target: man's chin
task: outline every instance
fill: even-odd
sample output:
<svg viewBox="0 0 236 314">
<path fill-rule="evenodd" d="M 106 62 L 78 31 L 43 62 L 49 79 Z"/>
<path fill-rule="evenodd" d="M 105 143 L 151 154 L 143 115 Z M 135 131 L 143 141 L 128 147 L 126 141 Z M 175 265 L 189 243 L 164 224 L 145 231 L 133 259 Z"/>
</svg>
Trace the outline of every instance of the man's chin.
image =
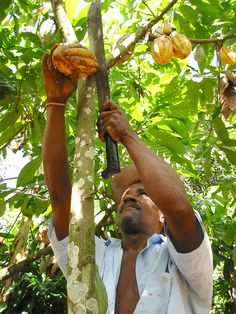
<svg viewBox="0 0 236 314">
<path fill-rule="evenodd" d="M 120 228 L 122 232 L 123 233 L 127 235 L 134 235 L 144 233 L 143 226 L 142 222 L 134 219 L 130 216 L 125 216 L 127 217 L 122 217 L 121 221 L 120 222 Z"/>
</svg>

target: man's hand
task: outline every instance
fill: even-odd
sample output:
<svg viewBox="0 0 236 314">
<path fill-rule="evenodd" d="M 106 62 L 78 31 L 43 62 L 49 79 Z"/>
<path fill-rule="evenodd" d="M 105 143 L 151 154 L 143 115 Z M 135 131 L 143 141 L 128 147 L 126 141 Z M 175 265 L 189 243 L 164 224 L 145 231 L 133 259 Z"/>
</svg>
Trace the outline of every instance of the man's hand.
<svg viewBox="0 0 236 314">
<path fill-rule="evenodd" d="M 102 105 L 100 109 L 99 128 L 99 135 L 101 140 L 104 141 L 104 135 L 106 131 L 111 136 L 114 141 L 123 143 L 124 144 L 126 138 L 127 138 L 132 135 L 134 135 L 134 131 L 132 130 L 126 117 L 124 113 L 115 103 L 110 100 L 108 100 Z"/>
<path fill-rule="evenodd" d="M 73 93 L 76 88 L 77 84 L 77 78 L 72 77 L 68 77 L 61 73 L 53 67 L 52 60 L 52 54 L 54 50 L 59 46 L 55 45 L 52 49 L 49 55 L 47 52 L 43 57 L 42 60 L 42 71 L 44 82 L 45 91 L 47 96 L 47 102 L 53 102 L 66 103 L 71 94 Z"/>
</svg>

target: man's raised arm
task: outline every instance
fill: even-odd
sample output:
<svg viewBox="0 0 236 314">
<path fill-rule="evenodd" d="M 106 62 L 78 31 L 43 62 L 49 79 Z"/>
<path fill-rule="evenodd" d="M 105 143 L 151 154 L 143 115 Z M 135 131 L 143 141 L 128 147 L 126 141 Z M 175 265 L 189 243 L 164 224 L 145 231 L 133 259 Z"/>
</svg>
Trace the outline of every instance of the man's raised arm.
<svg viewBox="0 0 236 314">
<path fill-rule="evenodd" d="M 125 146 L 137 169 L 141 180 L 148 195 L 164 215 L 167 221 L 168 230 L 176 249 L 180 252 L 184 253 L 192 251 L 198 247 L 203 239 L 203 234 L 190 203 L 185 193 L 183 185 L 175 171 L 163 160 L 158 156 L 143 143 L 131 128 L 124 114 L 114 103 L 110 101 L 103 105 L 100 120 L 100 136 L 103 141 L 103 134 L 107 131 L 114 140 L 120 142 Z"/>
<path fill-rule="evenodd" d="M 66 102 L 75 89 L 76 87 L 76 80 L 65 76 L 59 72 L 52 66 L 51 57 L 53 51 L 56 47 L 55 46 L 50 55 L 49 54 L 45 54 L 42 60 L 42 70 L 46 94 L 47 98 L 46 102 L 47 114 L 47 121 L 43 140 L 42 151 L 44 170 L 46 183 L 49 191 L 53 215 L 53 219 L 58 240 L 62 239 L 68 235 L 69 223 L 69 217 L 71 194 L 71 184 L 69 176 L 69 169 L 68 164 L 66 143 L 65 128 L 64 114 Z"/>
</svg>

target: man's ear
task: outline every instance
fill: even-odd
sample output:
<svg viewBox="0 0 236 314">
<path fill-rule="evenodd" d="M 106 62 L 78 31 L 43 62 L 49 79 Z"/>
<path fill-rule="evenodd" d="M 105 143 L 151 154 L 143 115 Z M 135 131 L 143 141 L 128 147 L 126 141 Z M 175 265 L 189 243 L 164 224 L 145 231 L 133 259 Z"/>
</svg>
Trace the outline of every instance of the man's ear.
<svg viewBox="0 0 236 314">
<path fill-rule="evenodd" d="M 163 227 L 165 218 L 163 214 L 163 213 L 160 213 L 160 215 L 159 220 Z"/>
</svg>

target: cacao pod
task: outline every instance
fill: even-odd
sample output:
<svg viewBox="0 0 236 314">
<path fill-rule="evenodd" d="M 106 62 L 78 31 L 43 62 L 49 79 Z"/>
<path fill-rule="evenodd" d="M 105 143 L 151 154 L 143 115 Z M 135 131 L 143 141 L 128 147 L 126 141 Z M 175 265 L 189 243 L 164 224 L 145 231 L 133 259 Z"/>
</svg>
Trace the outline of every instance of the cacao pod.
<svg viewBox="0 0 236 314">
<path fill-rule="evenodd" d="M 151 53 L 153 60 L 160 64 L 164 64 L 168 63 L 171 59 L 173 55 L 173 51 L 171 42 L 168 37 L 162 36 L 163 37 L 158 37 L 154 39 L 151 49 Z"/>
<path fill-rule="evenodd" d="M 96 58 L 93 53 L 92 53 L 83 46 L 77 43 L 71 44 L 62 44 L 57 47 L 53 52 L 52 57 L 52 62 L 55 68 L 56 68 L 62 73 L 67 76 L 80 77 L 85 77 L 95 73 L 97 71 L 98 65 Z"/>
<path fill-rule="evenodd" d="M 202 45 L 199 44 L 195 47 L 194 52 L 194 59 L 199 63 L 200 63 L 204 60 L 206 55 L 205 52 L 205 51 Z"/>
<path fill-rule="evenodd" d="M 167 36 L 169 36 L 171 34 L 172 30 L 172 29 L 170 25 L 168 22 L 164 22 L 162 26 L 163 26 L 163 34 Z"/>
<path fill-rule="evenodd" d="M 223 62 L 227 64 L 232 65 L 236 63 L 236 52 L 232 50 L 228 47 L 224 46 L 225 47 L 221 47 L 220 52 L 220 57 Z"/>
<path fill-rule="evenodd" d="M 176 33 L 175 34 L 171 36 L 171 42 L 173 46 L 173 48 L 174 56 L 178 58 L 183 59 L 187 57 L 190 53 L 192 49 L 192 45 L 190 41 L 185 35 Z"/>
</svg>

